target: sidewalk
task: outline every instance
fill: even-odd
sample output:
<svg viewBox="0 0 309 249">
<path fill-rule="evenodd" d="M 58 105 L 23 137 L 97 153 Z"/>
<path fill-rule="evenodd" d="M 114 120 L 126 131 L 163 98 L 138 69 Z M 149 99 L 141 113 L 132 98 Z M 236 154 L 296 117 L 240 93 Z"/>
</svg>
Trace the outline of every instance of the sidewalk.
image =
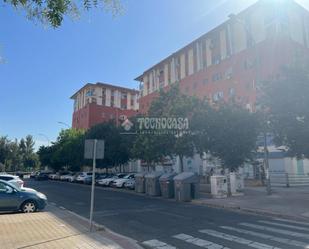
<svg viewBox="0 0 309 249">
<path fill-rule="evenodd" d="M 285 218 L 290 218 L 300 220 L 309 220 L 309 187 L 292 187 L 288 188 L 280 187 L 272 188 L 272 195 L 267 197 L 265 187 L 245 187 L 245 196 L 232 197 L 224 199 L 212 199 L 210 195 L 201 193 L 201 198 L 193 201 L 194 203 L 206 205 L 208 206 L 238 210 L 260 214 L 275 216 Z"/>
<path fill-rule="evenodd" d="M 140 249 L 141 247 L 137 245 L 135 241 L 109 231 L 98 225 L 95 225 L 94 232 L 89 233 L 89 224 L 86 220 L 66 210 L 62 210 L 57 207 L 49 205 L 45 211 L 31 214 L 22 214 L 18 213 L 14 214 L 0 214 L 0 227 L 1 249 L 75 249 Z"/>
</svg>

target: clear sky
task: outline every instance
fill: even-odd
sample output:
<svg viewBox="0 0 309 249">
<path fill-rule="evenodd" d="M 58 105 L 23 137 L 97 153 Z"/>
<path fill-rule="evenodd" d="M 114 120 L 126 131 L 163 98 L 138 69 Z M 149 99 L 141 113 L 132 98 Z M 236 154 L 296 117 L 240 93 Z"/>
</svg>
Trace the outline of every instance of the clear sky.
<svg viewBox="0 0 309 249">
<path fill-rule="evenodd" d="M 107 12 L 96 10 L 86 13 L 78 20 L 65 19 L 62 26 L 58 29 L 48 28 L 25 19 L 23 12 L 17 11 L 6 5 L 0 0 L 0 57 L 5 57 L 6 63 L 0 65 L 0 135 L 7 135 L 11 138 L 20 138 L 30 134 L 34 136 L 38 146 L 48 142 L 38 133 L 43 133 L 53 141 L 64 126 L 56 122 L 60 121 L 71 124 L 73 104 L 69 97 L 87 82 L 105 82 L 132 88 L 138 88 L 138 83 L 133 80 L 151 66 L 227 19 L 229 13 L 236 13 L 257 1 L 255 0 L 122 0 L 125 11 L 123 15 L 113 18 Z M 309 0 L 297 0 L 309 9 Z"/>
</svg>

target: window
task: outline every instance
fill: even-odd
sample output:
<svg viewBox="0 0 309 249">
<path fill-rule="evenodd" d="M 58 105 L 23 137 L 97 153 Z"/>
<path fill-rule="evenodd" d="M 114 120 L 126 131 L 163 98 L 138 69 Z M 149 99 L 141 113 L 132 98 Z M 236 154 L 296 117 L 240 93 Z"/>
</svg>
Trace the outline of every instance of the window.
<svg viewBox="0 0 309 249">
<path fill-rule="evenodd" d="M 127 93 L 123 92 L 121 94 L 121 99 L 126 99 L 127 97 Z"/>
<path fill-rule="evenodd" d="M 222 73 L 215 73 L 214 75 L 213 73 L 212 80 L 213 82 L 222 80 Z"/>
<path fill-rule="evenodd" d="M 228 79 L 228 80 L 232 78 L 233 71 L 231 66 L 225 73 L 225 78 Z"/>
<path fill-rule="evenodd" d="M 229 91 L 229 96 L 231 97 L 235 96 L 235 89 L 234 88 L 230 88 Z"/>
<path fill-rule="evenodd" d="M 0 183 L 0 192 L 6 192 L 6 187 L 7 185 L 3 183 Z"/>
<path fill-rule="evenodd" d="M 248 70 L 249 69 L 253 68 L 255 64 L 255 60 L 250 59 L 246 59 L 244 62 L 244 69 Z"/>
<path fill-rule="evenodd" d="M 13 177 L 5 176 L 0 176 L 0 180 L 9 181 L 15 179 Z"/>
<path fill-rule="evenodd" d="M 88 91 L 87 89 L 86 96 L 87 97 L 95 96 L 94 95 L 94 89 L 89 89 Z"/>
<path fill-rule="evenodd" d="M 218 101 L 222 99 L 223 99 L 224 95 L 225 94 L 221 91 L 219 92 L 217 92 L 213 94 L 213 101 Z"/>
<path fill-rule="evenodd" d="M 206 78 L 203 80 L 203 84 L 207 85 L 209 82 L 208 78 Z"/>
</svg>

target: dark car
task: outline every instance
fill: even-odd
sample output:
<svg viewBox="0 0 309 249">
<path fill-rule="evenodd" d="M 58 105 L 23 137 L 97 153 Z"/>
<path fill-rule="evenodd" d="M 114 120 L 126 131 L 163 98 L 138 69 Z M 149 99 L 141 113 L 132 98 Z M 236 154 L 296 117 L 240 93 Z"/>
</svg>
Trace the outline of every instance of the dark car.
<svg viewBox="0 0 309 249">
<path fill-rule="evenodd" d="M 88 175 L 90 176 L 86 176 L 84 180 L 84 184 L 86 184 L 91 185 L 92 183 L 92 175 Z M 100 174 L 96 173 L 95 174 L 95 180 L 97 180 L 100 176 Z"/>
<path fill-rule="evenodd" d="M 35 180 L 41 181 L 42 180 L 48 180 L 49 178 L 49 174 L 45 173 L 39 173 L 39 174 L 35 176 Z"/>
<path fill-rule="evenodd" d="M 13 185 L 0 179 L 0 211 L 21 211 L 25 213 L 29 213 L 44 209 L 47 203 L 47 199 L 45 195 L 32 189 L 28 188 L 17 188 Z"/>
</svg>

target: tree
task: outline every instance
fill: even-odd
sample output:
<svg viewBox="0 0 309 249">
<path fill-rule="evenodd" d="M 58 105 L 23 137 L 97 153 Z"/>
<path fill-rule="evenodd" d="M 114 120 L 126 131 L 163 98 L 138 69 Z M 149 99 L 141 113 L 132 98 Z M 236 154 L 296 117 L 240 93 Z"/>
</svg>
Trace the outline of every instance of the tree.
<svg viewBox="0 0 309 249">
<path fill-rule="evenodd" d="M 207 124 L 209 128 L 207 141 L 207 145 L 212 155 L 220 159 L 222 166 L 230 171 L 235 171 L 247 161 L 252 160 L 256 146 L 256 142 L 260 129 L 259 122 L 255 113 L 252 113 L 236 104 L 219 104 L 219 106 L 215 107 L 208 118 Z"/>
<path fill-rule="evenodd" d="M 59 27 L 62 23 L 65 16 L 79 17 L 81 9 L 88 10 L 94 7 L 94 8 L 102 6 L 105 10 L 110 12 L 114 15 L 121 12 L 122 8 L 119 0 L 84 0 L 80 1 L 68 0 L 3 0 L 5 4 L 8 4 L 20 9 L 20 8 L 25 10 L 27 14 L 27 18 L 31 20 L 37 20 L 43 23 L 50 25 L 55 28 Z"/>
<path fill-rule="evenodd" d="M 99 124 L 93 127 L 87 131 L 86 135 L 86 139 L 103 139 L 105 142 L 105 152 L 104 159 L 98 161 L 97 163 L 98 167 L 104 168 L 109 169 L 107 168 L 118 166 L 120 167 L 128 162 L 130 158 L 130 146 L 124 136 L 120 135 L 120 128 L 116 126 L 114 122 L 105 123 Z"/>
<path fill-rule="evenodd" d="M 51 159 L 46 159 L 51 161 L 51 165 L 50 165 L 53 169 L 57 171 L 65 168 L 72 171 L 79 171 L 82 166 L 83 166 L 84 162 L 84 144 L 85 134 L 84 130 L 72 129 L 61 130 L 56 142 L 51 146 L 54 147 L 49 150 L 45 151 L 47 154 L 51 153 Z"/>
<path fill-rule="evenodd" d="M 9 148 L 9 141 L 7 137 L 6 136 L 2 136 L 1 138 L 0 136 L 0 163 L 5 164 L 7 157 L 8 159 L 10 149 Z"/>
<path fill-rule="evenodd" d="M 191 96 L 185 95 L 181 93 L 178 84 L 174 84 L 167 91 L 161 90 L 159 95 L 152 103 L 149 110 L 149 116 L 154 117 L 158 117 L 179 118 L 183 118 L 188 119 L 189 125 L 195 110 L 196 112 L 199 101 L 197 98 Z M 167 154 L 171 157 L 179 156 L 180 165 L 180 172 L 182 172 L 184 167 L 183 161 L 185 157 L 190 157 L 194 156 L 195 148 L 192 134 L 189 129 L 185 131 L 180 130 L 175 132 L 165 133 L 162 135 L 151 138 L 152 140 L 157 139 L 161 141 L 158 144 L 162 146 Z M 153 148 L 155 149 L 159 146 L 155 146 Z M 148 137 L 148 141 L 150 140 Z"/>
<path fill-rule="evenodd" d="M 274 135 L 276 144 L 279 146 L 283 145 L 287 147 L 291 156 L 295 156 L 299 158 L 309 158 L 309 107 L 309 100 L 308 96 L 309 90 L 309 62 L 299 62 L 299 61 L 289 67 L 283 68 L 283 73 L 280 79 L 265 83 L 263 90 L 263 94 L 261 98 L 261 103 L 266 115 L 266 119 L 270 124 L 270 128 Z"/>
</svg>

